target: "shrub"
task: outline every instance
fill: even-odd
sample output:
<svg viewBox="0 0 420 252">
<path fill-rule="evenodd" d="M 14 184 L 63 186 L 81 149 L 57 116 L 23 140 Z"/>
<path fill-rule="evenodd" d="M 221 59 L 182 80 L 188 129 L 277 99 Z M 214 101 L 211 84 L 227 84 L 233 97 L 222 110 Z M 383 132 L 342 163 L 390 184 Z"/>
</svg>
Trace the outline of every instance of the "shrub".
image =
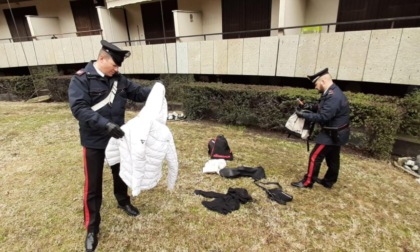
<svg viewBox="0 0 420 252">
<path fill-rule="evenodd" d="M 400 135 L 401 134 L 412 136 L 420 136 L 420 89 L 417 89 L 407 95 L 401 99 L 399 104 L 403 109 L 405 111 L 399 131 Z"/>
<path fill-rule="evenodd" d="M 46 78 L 47 88 L 49 89 L 51 96 L 52 100 L 58 102 L 67 102 L 68 100 L 68 89 L 72 76 L 70 75 L 63 75 L 65 76 L 60 76 L 50 77 Z"/>
<path fill-rule="evenodd" d="M 32 98 L 35 94 L 35 90 L 33 82 L 33 78 L 31 76 L 25 75 L 27 76 L 16 76 L 0 77 L 0 93 L 11 94 L 15 95 L 24 100 L 26 100 Z"/>
<path fill-rule="evenodd" d="M 40 66 L 32 66 L 28 67 L 33 80 L 33 84 L 36 92 L 48 88 L 48 85 L 47 78 L 57 76 L 58 74 L 57 66 L 55 65 L 42 65 Z"/>
</svg>

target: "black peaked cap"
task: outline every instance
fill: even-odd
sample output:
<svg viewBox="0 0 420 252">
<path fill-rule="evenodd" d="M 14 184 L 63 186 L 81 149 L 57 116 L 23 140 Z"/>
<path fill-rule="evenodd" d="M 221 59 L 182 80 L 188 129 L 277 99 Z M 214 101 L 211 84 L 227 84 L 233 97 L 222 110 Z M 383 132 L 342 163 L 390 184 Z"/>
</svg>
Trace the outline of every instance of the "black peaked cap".
<svg viewBox="0 0 420 252">
<path fill-rule="evenodd" d="M 313 75 L 308 75 L 307 78 L 313 83 L 314 83 L 322 76 L 326 74 L 328 74 L 328 68 L 326 68 L 322 70 L 317 73 L 316 73 Z"/>
<path fill-rule="evenodd" d="M 130 51 L 125 50 L 121 50 L 121 49 L 105 40 L 101 40 L 102 49 L 110 55 L 115 63 L 119 66 L 121 66 L 122 62 L 131 55 Z"/>
</svg>

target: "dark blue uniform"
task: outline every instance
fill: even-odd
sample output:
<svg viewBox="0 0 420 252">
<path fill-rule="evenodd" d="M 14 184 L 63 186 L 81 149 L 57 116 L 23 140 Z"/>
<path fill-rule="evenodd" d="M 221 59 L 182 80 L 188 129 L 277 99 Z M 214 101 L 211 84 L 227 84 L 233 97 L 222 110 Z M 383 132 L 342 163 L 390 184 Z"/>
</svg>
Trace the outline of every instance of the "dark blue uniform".
<svg viewBox="0 0 420 252">
<path fill-rule="evenodd" d="M 150 88 L 144 88 L 130 81 L 124 76 L 118 73 L 111 77 L 101 77 L 94 68 L 93 61 L 87 64 L 85 68 L 78 71 L 71 80 L 68 91 L 70 107 L 73 115 L 79 122 L 79 127 L 81 143 L 83 147 L 83 154 L 85 175 L 84 198 L 84 210 L 85 226 L 88 232 L 99 233 L 99 225 L 101 220 L 100 211 L 102 200 L 102 192 L 103 170 L 105 155 L 105 149 L 110 138 L 107 132 L 106 123 L 111 122 L 120 126 L 124 124 L 125 116 L 125 106 L 128 99 L 138 102 L 144 102 L 147 98 L 150 92 Z M 120 206 L 124 206 L 130 203 L 130 199 L 127 192 L 127 187 L 119 176 L 119 164 L 111 167 L 113 176 L 114 190 L 114 194 Z M 112 106 L 107 104 L 95 112 L 91 107 L 105 99 L 111 91 L 114 81 L 118 81 L 117 90 Z"/>
<path fill-rule="evenodd" d="M 339 172 L 340 162 L 340 152 L 341 146 L 346 144 L 349 140 L 350 132 L 349 124 L 350 122 L 350 110 L 347 98 L 346 97 L 338 86 L 333 83 L 322 95 L 319 102 L 317 113 L 304 113 L 303 116 L 306 120 L 319 124 L 322 128 L 316 139 L 316 144 L 310 154 L 307 174 L 305 176 L 303 182 L 305 186 L 310 186 L 317 180 L 321 164 L 324 158 L 326 159 L 328 169 L 322 181 L 323 186 L 330 188 L 337 181 Z"/>
<path fill-rule="evenodd" d="M 93 66 L 93 62 L 90 62 L 72 78 L 68 91 L 71 110 L 74 116 L 79 122 L 79 128 L 81 140 L 81 145 L 85 147 L 100 149 L 105 149 L 110 138 L 107 134 L 105 125 L 110 121 L 120 126 L 124 124 L 125 116 L 125 106 L 128 99 L 138 102 L 144 102 L 150 92 L 150 88 L 143 88 L 136 84 L 130 81 L 124 76 L 120 74 L 116 74 L 110 78 L 102 77 L 98 74 Z M 118 80 L 117 93 L 113 102 L 112 107 L 107 105 L 95 112 L 90 107 L 103 100 L 109 93 L 115 80 Z"/>
</svg>

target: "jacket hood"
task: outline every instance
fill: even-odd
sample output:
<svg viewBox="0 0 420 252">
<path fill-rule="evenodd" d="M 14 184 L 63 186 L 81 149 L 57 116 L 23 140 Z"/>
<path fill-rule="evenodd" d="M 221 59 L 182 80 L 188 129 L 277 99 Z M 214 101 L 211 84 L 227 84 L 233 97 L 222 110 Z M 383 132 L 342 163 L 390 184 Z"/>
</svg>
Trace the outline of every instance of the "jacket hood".
<svg viewBox="0 0 420 252">
<path fill-rule="evenodd" d="M 165 97 L 165 86 L 160 82 L 156 82 L 151 90 L 151 91 L 142 110 L 139 112 L 138 116 L 148 118 L 151 120 L 156 120 L 162 124 L 166 124 L 168 111 L 166 98 Z"/>
</svg>

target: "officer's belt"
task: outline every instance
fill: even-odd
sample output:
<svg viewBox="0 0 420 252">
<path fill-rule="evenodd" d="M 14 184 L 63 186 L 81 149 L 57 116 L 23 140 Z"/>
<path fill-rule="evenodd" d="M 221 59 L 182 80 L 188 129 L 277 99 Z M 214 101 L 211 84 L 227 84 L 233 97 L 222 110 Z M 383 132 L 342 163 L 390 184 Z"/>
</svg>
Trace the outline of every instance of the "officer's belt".
<svg viewBox="0 0 420 252">
<path fill-rule="evenodd" d="M 105 98 L 100 102 L 91 107 L 92 110 L 95 111 L 99 110 L 100 109 L 106 105 L 109 104 L 111 107 L 113 102 L 115 95 L 117 91 L 118 82 L 116 81 L 114 81 L 112 88 L 110 92 L 106 98 Z"/>
<path fill-rule="evenodd" d="M 335 131 L 340 131 L 345 129 L 349 127 L 349 124 L 345 124 L 345 125 L 338 127 L 322 127 L 322 130 L 326 132 Z"/>
</svg>

